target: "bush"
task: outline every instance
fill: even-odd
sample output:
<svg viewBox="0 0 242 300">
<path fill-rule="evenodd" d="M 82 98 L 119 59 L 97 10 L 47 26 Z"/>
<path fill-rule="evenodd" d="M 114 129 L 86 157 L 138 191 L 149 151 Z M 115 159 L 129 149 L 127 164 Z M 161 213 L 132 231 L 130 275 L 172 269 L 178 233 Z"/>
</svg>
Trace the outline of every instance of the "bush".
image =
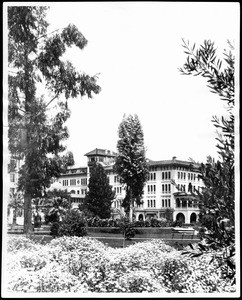
<svg viewBox="0 0 242 300">
<path fill-rule="evenodd" d="M 15 252 L 21 250 L 35 250 L 38 248 L 38 244 L 36 243 L 32 240 L 24 236 L 11 236 L 8 238 L 7 249 L 7 250 L 11 252 Z"/>
<path fill-rule="evenodd" d="M 133 226 L 133 223 L 130 222 L 128 218 L 124 217 L 122 219 L 121 217 L 119 224 L 121 234 L 122 233 L 125 240 L 131 240 L 135 235 L 135 230 Z"/>
<path fill-rule="evenodd" d="M 211 257 L 216 255 L 216 252 L 195 258 L 183 255 L 172 247 L 157 239 L 137 243 L 125 248 L 111 248 L 96 240 L 86 237 L 72 237 L 64 236 L 52 240 L 48 245 L 38 245 L 29 240 L 18 237 L 9 240 L 9 249 L 7 261 L 8 285 L 8 291 L 25 292 L 74 292 L 83 293 L 87 292 L 102 293 L 107 292 L 124 293 L 143 292 L 172 293 L 193 293 L 234 292 L 236 286 L 227 278 L 223 278 L 221 269 L 217 260 L 211 261 Z M 26 251 L 27 244 L 31 250 Z M 17 250 L 12 246 L 17 245 Z"/>
<path fill-rule="evenodd" d="M 80 236 L 78 237 L 85 236 L 87 233 L 87 224 L 85 219 L 79 211 L 75 210 L 71 210 L 67 211 L 61 222 L 56 222 L 52 224 L 51 229 L 51 235 L 58 236 Z"/>
</svg>

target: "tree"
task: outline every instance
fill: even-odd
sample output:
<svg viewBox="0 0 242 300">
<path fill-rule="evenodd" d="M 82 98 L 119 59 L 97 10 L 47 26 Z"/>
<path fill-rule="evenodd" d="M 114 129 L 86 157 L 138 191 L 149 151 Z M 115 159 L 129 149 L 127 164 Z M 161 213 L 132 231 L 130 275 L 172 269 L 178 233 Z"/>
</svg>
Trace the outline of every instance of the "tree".
<svg viewBox="0 0 242 300">
<path fill-rule="evenodd" d="M 119 139 L 117 144 L 118 154 L 114 167 L 114 169 L 120 177 L 121 183 L 125 184 L 126 191 L 126 195 L 123 201 L 122 205 L 126 213 L 131 215 L 129 220 L 132 221 L 132 209 L 135 202 L 139 206 L 142 202 L 142 198 L 144 185 L 148 178 L 148 165 L 145 156 L 144 138 L 142 129 L 141 124 L 137 115 L 131 116 L 133 115 L 126 116 L 124 115 L 123 119 L 119 127 Z"/>
<path fill-rule="evenodd" d="M 46 223 L 51 222 L 59 222 L 64 216 L 67 211 L 70 210 L 71 206 L 71 201 L 69 193 L 65 190 L 60 190 L 54 189 L 52 190 L 47 192 L 46 197 L 47 197 L 45 202 L 46 204 L 46 210 L 47 210 L 45 215 L 46 217 Z"/>
<path fill-rule="evenodd" d="M 115 197 L 115 193 L 112 189 L 111 185 L 109 184 L 109 180 L 107 176 L 103 167 L 99 164 L 94 164 L 90 170 L 90 177 L 88 187 L 88 191 L 86 196 L 84 200 L 83 208 L 88 210 L 96 216 L 100 217 L 102 219 L 111 217 L 111 207 L 112 201 Z"/>
<path fill-rule="evenodd" d="M 61 141 L 68 138 L 68 131 L 64 124 L 70 115 L 67 103 L 67 99 L 85 96 L 89 97 L 100 92 L 100 88 L 96 83 L 97 77 L 78 72 L 71 63 L 62 59 L 62 55 L 66 52 L 67 47 L 75 46 L 82 49 L 87 45 L 87 41 L 75 25 L 69 25 L 63 29 L 47 34 L 48 25 L 46 21 L 47 7 L 41 6 L 8 6 L 8 58 L 9 68 L 8 81 L 9 85 L 8 95 L 9 105 L 8 109 L 9 131 L 9 149 L 11 154 L 22 159 L 24 163 L 20 171 L 19 188 L 24 194 L 24 232 L 28 234 L 31 230 L 31 199 L 43 197 L 46 188 L 50 186 L 51 178 L 57 177 L 69 166 L 73 165 L 74 161 L 72 153 L 61 154 L 66 150 Z M 57 108 L 53 117 L 46 113 L 55 99 L 57 103 Z M 45 95 L 39 95 L 39 87 L 46 89 Z M 54 107 L 50 113 L 54 114 Z"/>
<path fill-rule="evenodd" d="M 17 193 L 13 192 L 10 192 L 9 196 L 8 207 L 13 209 L 13 225 L 16 225 L 17 217 L 18 213 L 22 211 L 23 207 L 23 197 L 22 193 L 18 192 Z"/>
<path fill-rule="evenodd" d="M 224 273 L 226 277 L 233 279 L 235 276 L 235 264 L 234 260 L 235 250 L 235 240 L 234 223 L 235 217 L 234 213 L 235 207 L 235 190 L 234 167 L 234 112 L 235 98 L 234 75 L 234 67 L 235 57 L 233 53 L 234 48 L 229 41 L 230 52 L 225 50 L 223 61 L 217 58 L 215 46 L 211 41 L 206 41 L 195 51 L 195 43 L 191 48 L 183 39 L 183 45 L 185 52 L 188 56 L 185 64 L 180 70 L 182 74 L 192 75 L 199 75 L 207 79 L 209 89 L 214 93 L 218 95 L 221 100 L 227 102 L 227 108 L 228 116 L 219 118 L 215 115 L 212 120 L 215 127 L 219 129 L 217 140 L 219 142 L 216 147 L 218 148 L 219 158 L 217 162 L 209 156 L 206 164 L 202 164 L 200 169 L 201 175 L 199 176 L 203 181 L 205 186 L 202 192 L 196 191 L 196 195 L 199 199 L 201 211 L 200 216 L 200 220 L 205 229 L 201 237 L 207 242 L 206 246 L 200 247 L 200 251 L 206 251 L 210 249 L 216 250 L 220 250 L 222 254 L 220 258 L 221 262 L 224 266 Z M 225 65 L 222 69 L 222 61 Z"/>
</svg>

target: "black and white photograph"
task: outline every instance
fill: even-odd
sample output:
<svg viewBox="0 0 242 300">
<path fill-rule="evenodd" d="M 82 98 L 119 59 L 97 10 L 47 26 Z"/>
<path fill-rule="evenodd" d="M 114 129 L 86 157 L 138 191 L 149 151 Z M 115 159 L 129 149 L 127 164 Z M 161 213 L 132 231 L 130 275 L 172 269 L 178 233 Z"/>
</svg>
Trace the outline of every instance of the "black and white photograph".
<svg viewBox="0 0 242 300">
<path fill-rule="evenodd" d="M 240 2 L 170 2 L 156 1 L 84 2 L 19 2 L 3 2 L 2 11 L 3 38 L 2 165 L 2 245 L 1 298 L 193 298 L 240 298 L 240 149 L 239 145 L 240 119 L 239 104 Z"/>
</svg>

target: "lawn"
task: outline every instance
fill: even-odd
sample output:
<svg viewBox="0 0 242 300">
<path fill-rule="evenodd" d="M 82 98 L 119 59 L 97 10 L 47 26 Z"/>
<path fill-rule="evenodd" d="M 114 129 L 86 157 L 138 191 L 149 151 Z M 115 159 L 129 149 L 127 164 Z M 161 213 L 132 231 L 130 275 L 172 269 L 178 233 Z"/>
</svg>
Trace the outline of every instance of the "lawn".
<svg viewBox="0 0 242 300">
<path fill-rule="evenodd" d="M 211 254 L 198 257 L 193 259 L 170 246 L 160 239 L 154 239 L 135 243 L 124 248 L 113 248 L 93 238 L 87 237 L 63 237 L 54 239 L 43 245 L 22 236 L 9 236 L 7 258 L 7 288 L 9 293 L 14 292 L 48 292 L 53 293 L 57 292 L 76 293 L 82 294 L 89 293 L 171 293 L 222 293 L 227 292 L 233 295 L 235 288 L 228 279 L 222 277 L 222 271 L 216 260 L 211 263 Z"/>
</svg>

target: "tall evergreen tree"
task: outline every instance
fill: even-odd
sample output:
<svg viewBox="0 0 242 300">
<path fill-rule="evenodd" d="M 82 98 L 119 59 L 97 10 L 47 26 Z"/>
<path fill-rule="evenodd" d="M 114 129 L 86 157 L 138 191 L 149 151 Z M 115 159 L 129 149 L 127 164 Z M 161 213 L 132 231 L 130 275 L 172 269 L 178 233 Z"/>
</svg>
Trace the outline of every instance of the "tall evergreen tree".
<svg viewBox="0 0 242 300">
<path fill-rule="evenodd" d="M 63 61 L 62 56 L 68 47 L 76 46 L 82 50 L 88 42 L 75 25 L 68 25 L 66 28 L 47 34 L 48 23 L 46 21 L 47 6 L 8 6 L 8 61 L 9 69 L 8 80 L 9 88 L 8 95 L 9 105 L 8 109 L 9 129 L 9 149 L 12 155 L 25 161 L 20 171 L 19 188 L 24 194 L 24 231 L 28 234 L 31 230 L 31 199 L 41 197 L 49 185 L 52 177 L 56 177 L 74 162 L 72 153 L 60 155 L 66 149 L 60 142 L 68 137 L 68 131 L 64 124 L 70 115 L 66 100 L 72 97 L 87 96 L 92 98 L 92 93 L 99 93 L 100 88 L 96 83 L 96 76 L 91 76 L 77 72 L 70 61 Z M 58 110 L 53 118 L 47 117 L 47 110 L 56 98 Z M 37 89 L 38 85 L 46 89 L 45 96 L 38 96 Z M 63 95 L 65 100 L 59 99 Z"/>
<path fill-rule="evenodd" d="M 111 207 L 112 201 L 115 197 L 115 193 L 112 189 L 111 185 L 109 184 L 109 180 L 107 176 L 103 167 L 99 164 L 94 164 L 91 168 L 90 173 L 90 177 L 88 187 L 88 192 L 84 200 L 84 204 L 82 206 L 83 209 L 86 209 L 92 213 L 96 216 L 100 217 L 101 219 L 105 218 L 109 218 L 111 214 Z"/>
<path fill-rule="evenodd" d="M 120 177 L 121 183 L 125 184 L 126 190 L 126 195 L 123 201 L 122 205 L 126 213 L 127 214 L 131 213 L 130 218 L 132 221 L 132 211 L 134 204 L 141 205 L 144 185 L 148 178 L 148 165 L 145 156 L 144 137 L 142 128 L 139 119 L 137 115 L 132 116 L 132 115 L 127 116 L 127 118 L 125 114 L 119 128 L 119 139 L 117 145 L 118 155 L 115 163 L 114 168 Z"/>
</svg>

